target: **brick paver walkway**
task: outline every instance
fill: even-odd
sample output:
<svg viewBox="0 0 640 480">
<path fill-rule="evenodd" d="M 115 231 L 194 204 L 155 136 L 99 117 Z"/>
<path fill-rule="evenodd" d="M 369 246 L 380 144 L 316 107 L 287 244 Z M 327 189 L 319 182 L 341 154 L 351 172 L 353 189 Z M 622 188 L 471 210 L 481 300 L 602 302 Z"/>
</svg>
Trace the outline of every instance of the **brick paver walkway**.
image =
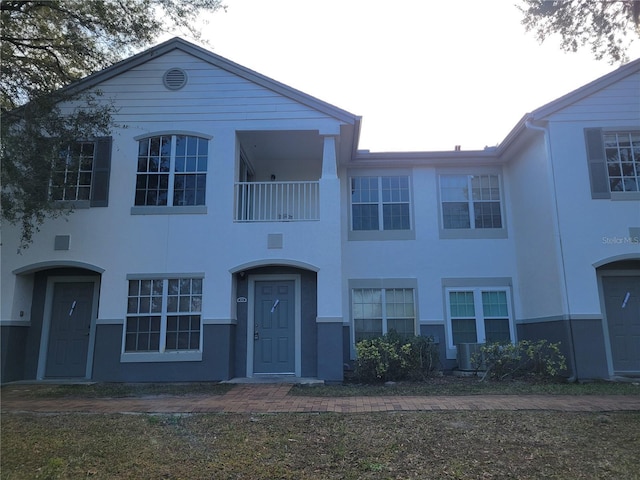
<svg viewBox="0 0 640 480">
<path fill-rule="evenodd" d="M 618 411 L 640 411 L 640 395 L 607 396 L 521 395 L 423 396 L 338 397 L 316 397 L 288 395 L 291 384 L 268 385 L 262 384 L 238 384 L 224 395 L 151 396 L 145 397 L 102 399 L 23 399 L 17 394 L 4 395 L 1 406 L 2 412 L 18 411 L 28 412 L 145 413 L 271 413 L 294 412 L 337 412 L 348 413 L 394 411 L 496 410 L 549 410 L 579 412 Z"/>
</svg>

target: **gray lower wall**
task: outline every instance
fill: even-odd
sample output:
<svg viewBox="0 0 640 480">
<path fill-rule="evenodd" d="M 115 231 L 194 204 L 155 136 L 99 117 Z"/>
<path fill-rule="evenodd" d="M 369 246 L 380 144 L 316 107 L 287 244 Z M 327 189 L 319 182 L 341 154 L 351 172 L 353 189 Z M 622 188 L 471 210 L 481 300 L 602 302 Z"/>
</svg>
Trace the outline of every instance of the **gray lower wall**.
<svg viewBox="0 0 640 480">
<path fill-rule="evenodd" d="M 420 325 L 420 336 L 432 337 L 438 346 L 439 355 L 441 364 L 440 368 L 445 371 L 450 371 L 457 367 L 457 361 L 454 359 L 446 359 L 446 348 L 445 325 L 424 325 Z"/>
<path fill-rule="evenodd" d="M 446 358 L 445 325 L 428 325 L 422 324 L 420 326 L 419 335 L 427 337 L 433 337 L 434 341 L 438 346 L 440 361 L 439 369 L 446 371 L 451 371 L 458 365 L 455 359 L 450 360 Z M 351 345 L 350 326 L 345 325 L 343 328 L 343 336 L 342 340 L 343 344 L 342 350 L 343 354 L 343 362 L 351 368 L 353 367 L 353 360 L 351 360 Z"/>
<path fill-rule="evenodd" d="M 45 301 L 47 283 L 49 275 L 60 275 L 67 274 L 72 275 L 77 272 L 73 270 L 51 270 L 53 271 L 39 272 L 34 275 L 34 287 L 33 291 L 30 322 L 31 322 L 26 340 L 24 354 L 24 379 L 30 380 L 35 378 L 36 380 L 42 330 L 43 326 Z M 86 272 L 80 271 L 81 274 Z"/>
<path fill-rule="evenodd" d="M 343 368 L 348 370 L 353 368 L 353 361 L 351 358 L 351 345 L 350 326 L 343 324 L 342 331 L 342 340 Z"/>
<path fill-rule="evenodd" d="M 567 360 L 568 375 L 571 376 L 577 373 L 578 379 L 593 379 L 609 377 L 602 324 L 602 319 L 572 319 L 574 320 L 542 321 L 531 321 L 517 325 L 518 340 L 536 340 L 545 339 L 552 343 L 560 343 L 560 347 Z M 457 367 L 457 360 L 446 358 L 445 325 L 423 325 L 419 327 L 421 336 L 433 336 L 439 348 L 441 367 L 444 371 L 451 371 Z M 343 358 L 345 363 L 351 363 L 350 356 L 350 329 L 347 325 L 343 327 Z M 571 347 L 575 344 L 575 362 Z"/>
<path fill-rule="evenodd" d="M 89 275 L 96 276 L 97 273 L 75 268 L 58 268 L 35 273 L 31 307 L 30 326 L 1 326 L 0 348 L 1 374 L 0 382 L 4 383 L 19 380 L 36 380 L 43 322 L 47 282 L 49 276 L 70 276 Z"/>
<path fill-rule="evenodd" d="M 202 361 L 188 362 L 174 362 L 120 363 L 120 355 L 122 340 L 122 325 L 98 325 L 96 333 L 96 342 L 94 356 L 93 379 L 97 381 L 122 382 L 202 382 L 226 380 L 234 377 L 231 346 L 235 343 L 235 325 L 203 325 L 203 336 L 204 348 Z"/>
<path fill-rule="evenodd" d="M 317 377 L 330 383 L 343 381 L 343 359 L 341 354 L 343 350 L 343 327 L 342 323 L 317 323 L 317 342 L 318 346 Z"/>
<path fill-rule="evenodd" d="M 247 303 L 237 303 L 237 325 L 203 325 L 204 352 L 202 362 L 120 363 L 122 325 L 97 325 L 92 379 L 103 381 L 217 381 L 246 375 L 247 341 Z M 316 273 L 289 267 L 264 267 L 245 273 L 250 274 L 267 274 L 294 273 L 302 275 L 302 376 L 315 377 L 337 382 L 342 381 L 344 363 L 351 363 L 350 327 L 337 323 L 317 324 L 316 319 L 317 312 Z M 518 339 L 546 339 L 551 342 L 560 342 L 570 371 L 569 375 L 576 374 L 579 379 L 609 378 L 602 318 L 582 319 L 543 321 L 529 320 L 517 325 Z M 48 276 L 96 274 L 85 270 L 64 268 L 35 273 L 30 326 L 2 326 L 0 332 L 0 382 L 5 383 L 11 381 L 36 378 L 44 311 L 44 302 Z M 443 370 L 450 370 L 456 367 L 456 360 L 446 360 L 445 325 L 420 325 L 420 335 L 434 337 L 438 343 Z M 248 297 L 246 275 L 243 280 L 236 276 L 237 296 Z"/>
<path fill-rule="evenodd" d="M 609 378 L 602 319 L 579 319 L 548 321 L 530 321 L 517 325 L 518 340 L 536 340 L 545 339 L 552 343 L 560 342 L 560 349 L 566 358 L 570 376 L 574 375 L 579 379 Z M 572 353 L 572 345 L 576 347 Z"/>
<path fill-rule="evenodd" d="M 4 383 L 24 379 L 25 354 L 27 339 L 30 327 L 20 326 L 2 326 L 0 329 L 0 383 Z"/>
</svg>

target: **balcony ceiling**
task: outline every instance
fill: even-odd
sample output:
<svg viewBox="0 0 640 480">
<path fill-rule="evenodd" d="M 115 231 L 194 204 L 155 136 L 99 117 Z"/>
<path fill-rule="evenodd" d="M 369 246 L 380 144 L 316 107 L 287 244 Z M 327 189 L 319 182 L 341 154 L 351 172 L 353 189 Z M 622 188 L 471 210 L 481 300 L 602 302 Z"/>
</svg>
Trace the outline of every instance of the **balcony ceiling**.
<svg viewBox="0 0 640 480">
<path fill-rule="evenodd" d="M 323 150 L 323 139 L 317 131 L 247 131 L 237 133 L 242 148 L 247 156 L 250 163 L 255 170 L 256 180 L 268 180 L 264 176 L 276 175 L 278 180 L 284 181 L 301 179 L 316 180 L 320 178 Z"/>
</svg>

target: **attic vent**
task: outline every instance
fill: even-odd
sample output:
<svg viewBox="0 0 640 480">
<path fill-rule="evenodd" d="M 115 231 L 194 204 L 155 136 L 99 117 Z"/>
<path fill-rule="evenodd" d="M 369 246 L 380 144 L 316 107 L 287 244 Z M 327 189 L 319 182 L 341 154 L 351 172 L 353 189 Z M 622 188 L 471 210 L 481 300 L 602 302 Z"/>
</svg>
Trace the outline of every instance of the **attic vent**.
<svg viewBox="0 0 640 480">
<path fill-rule="evenodd" d="M 173 90 L 177 90 L 181 88 L 186 84 L 187 80 L 187 76 L 185 71 L 178 68 L 174 68 L 169 70 L 165 73 L 163 78 L 164 84 L 168 89 Z"/>
</svg>

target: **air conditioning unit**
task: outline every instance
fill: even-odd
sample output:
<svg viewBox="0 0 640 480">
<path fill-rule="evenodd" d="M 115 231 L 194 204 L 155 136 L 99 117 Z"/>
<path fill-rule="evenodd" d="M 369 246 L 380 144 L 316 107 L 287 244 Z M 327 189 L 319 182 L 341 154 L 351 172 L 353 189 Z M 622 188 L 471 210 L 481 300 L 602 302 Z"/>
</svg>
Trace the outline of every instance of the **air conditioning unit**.
<svg viewBox="0 0 640 480">
<path fill-rule="evenodd" d="M 484 368 L 477 368 L 474 364 L 473 360 L 476 355 L 481 355 L 481 348 L 483 344 L 475 343 L 461 343 L 456 345 L 457 349 L 457 357 L 458 369 L 462 371 L 472 371 L 481 370 Z"/>
</svg>

